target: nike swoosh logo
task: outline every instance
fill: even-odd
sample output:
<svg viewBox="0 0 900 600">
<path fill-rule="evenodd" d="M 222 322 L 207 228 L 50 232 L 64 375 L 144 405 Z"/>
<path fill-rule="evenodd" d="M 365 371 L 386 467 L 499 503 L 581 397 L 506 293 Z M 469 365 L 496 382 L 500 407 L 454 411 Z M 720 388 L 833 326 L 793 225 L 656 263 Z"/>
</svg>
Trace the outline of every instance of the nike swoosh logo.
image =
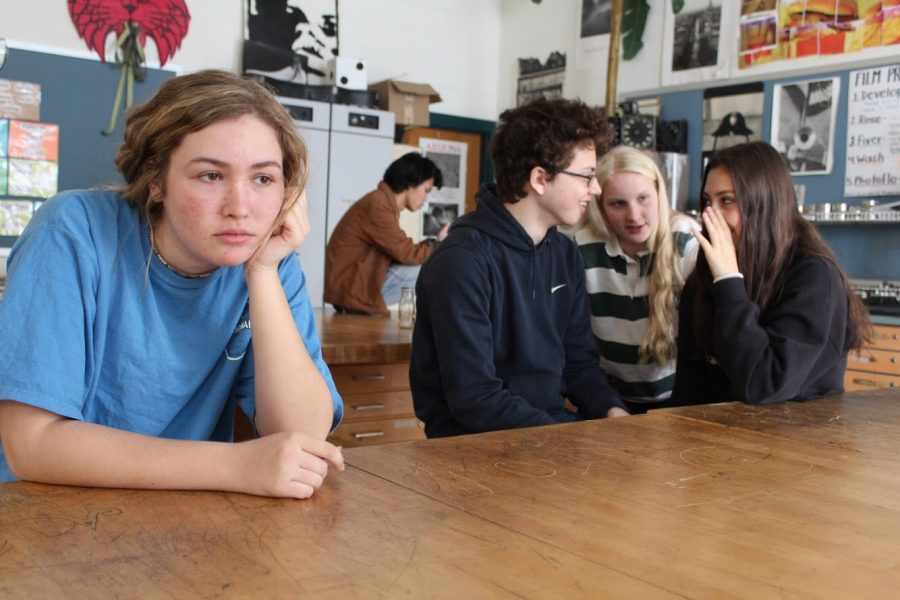
<svg viewBox="0 0 900 600">
<path fill-rule="evenodd" d="M 551 291 L 551 294 L 555 293 L 558 290 L 566 286 L 566 284 L 561 284 L 551 288 L 550 293 Z"/>
</svg>

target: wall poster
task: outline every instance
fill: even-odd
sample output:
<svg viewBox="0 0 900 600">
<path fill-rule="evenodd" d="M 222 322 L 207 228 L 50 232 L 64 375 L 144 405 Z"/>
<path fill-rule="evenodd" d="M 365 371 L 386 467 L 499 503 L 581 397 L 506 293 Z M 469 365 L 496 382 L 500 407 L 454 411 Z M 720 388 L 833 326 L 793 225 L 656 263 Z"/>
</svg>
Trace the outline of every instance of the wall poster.
<svg viewBox="0 0 900 600">
<path fill-rule="evenodd" d="M 663 46 L 662 85 L 670 85 L 727 78 L 728 58 L 728 49 L 733 37 L 729 31 L 722 31 L 722 23 L 732 23 L 732 3 L 721 0 L 685 0 L 679 11 L 675 13 L 671 2 L 665 2 L 665 17 Z"/>
<path fill-rule="evenodd" d="M 581 7 L 578 34 L 576 41 L 576 68 L 581 69 L 607 66 L 610 40 L 612 7 L 612 0 L 581 0 Z"/>
<path fill-rule="evenodd" d="M 788 84 L 775 84 L 773 92 L 773 104 L 770 142 L 787 161 L 793 175 L 831 174 L 833 165 L 834 153 L 834 133 L 840 84 L 840 77 L 806 81 Z"/>
<path fill-rule="evenodd" d="M 566 66 L 566 54 L 558 52 L 552 52 L 543 64 L 536 58 L 518 58 L 519 68 L 519 76 L 517 84 L 517 91 L 516 106 L 523 106 L 538 98 L 553 99 L 562 97 Z"/>
<path fill-rule="evenodd" d="M 243 73 L 262 75 L 281 81 L 303 84 L 328 84 L 328 61 L 338 54 L 337 0 L 244 0 L 245 9 L 243 61 Z"/>
<path fill-rule="evenodd" d="M 811 56 L 833 55 L 857 52 L 867 48 L 900 44 L 900 0 L 743 0 L 741 12 L 741 42 L 739 64 L 741 68 L 772 61 L 793 59 Z"/>
<path fill-rule="evenodd" d="M 762 139 L 764 99 L 764 84 L 759 82 L 706 89 L 703 95 L 702 155 L 701 171 L 705 169 L 707 161 L 717 151 L 739 144 Z"/>
<path fill-rule="evenodd" d="M 422 137 L 418 142 L 423 154 L 434 162 L 442 172 L 444 186 L 440 189 L 434 188 L 429 195 L 427 205 L 423 208 L 422 237 L 436 237 L 441 229 L 465 212 L 466 184 L 466 171 L 468 147 L 466 143 L 449 140 Z"/>
<path fill-rule="evenodd" d="M 849 73 L 847 138 L 844 196 L 867 196 L 900 195 L 900 64 L 854 71 Z"/>
</svg>

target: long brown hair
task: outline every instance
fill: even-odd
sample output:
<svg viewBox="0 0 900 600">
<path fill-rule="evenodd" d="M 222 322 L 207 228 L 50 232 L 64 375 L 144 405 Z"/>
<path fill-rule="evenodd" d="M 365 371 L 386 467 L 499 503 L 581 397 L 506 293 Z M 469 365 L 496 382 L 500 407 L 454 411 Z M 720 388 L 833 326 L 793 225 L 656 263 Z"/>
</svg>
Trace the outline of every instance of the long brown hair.
<svg viewBox="0 0 900 600">
<path fill-rule="evenodd" d="M 785 283 L 785 274 L 790 265 L 805 257 L 818 256 L 834 265 L 841 279 L 847 302 L 847 339 L 849 348 L 859 348 L 869 336 L 871 327 L 865 306 L 852 291 L 848 281 L 834 254 L 815 229 L 799 212 L 792 180 L 787 165 L 781 155 L 768 143 L 757 141 L 729 147 L 714 154 L 704 170 L 703 190 L 711 170 L 724 167 L 730 174 L 742 222 L 741 236 L 736 248 L 739 270 L 743 277 L 748 296 L 764 314 L 769 306 L 777 302 Z M 703 353 L 711 348 L 712 276 L 705 254 L 701 250 L 693 276 L 698 288 L 692 319 L 699 352 Z"/>
</svg>

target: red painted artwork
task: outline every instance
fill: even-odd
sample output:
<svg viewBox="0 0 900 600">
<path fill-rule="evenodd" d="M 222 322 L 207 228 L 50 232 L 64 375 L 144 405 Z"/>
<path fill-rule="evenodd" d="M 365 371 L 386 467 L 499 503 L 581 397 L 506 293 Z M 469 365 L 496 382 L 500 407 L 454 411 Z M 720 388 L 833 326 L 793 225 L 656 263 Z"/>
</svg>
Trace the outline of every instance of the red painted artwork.
<svg viewBox="0 0 900 600">
<path fill-rule="evenodd" d="M 123 36 L 135 35 L 142 51 L 148 37 L 152 38 L 157 47 L 161 66 L 164 65 L 179 47 L 187 33 L 190 20 L 190 14 L 184 0 L 68 0 L 68 7 L 71 18 L 80 37 L 84 39 L 89 49 L 96 51 L 105 62 L 105 42 L 111 32 L 115 33 L 117 40 L 122 40 Z"/>
<path fill-rule="evenodd" d="M 120 106 L 123 101 L 126 110 L 132 105 L 134 81 L 142 82 L 145 77 L 144 65 L 146 40 L 148 36 L 154 41 L 158 51 L 160 66 L 164 65 L 179 47 L 187 34 L 190 21 L 190 14 L 184 0 L 68 0 L 68 10 L 73 23 L 80 37 L 84 39 L 89 49 L 96 51 L 102 60 L 106 63 L 106 41 L 112 32 L 115 36 L 115 63 L 123 66 L 109 125 L 103 133 L 110 134 L 115 128 Z"/>
</svg>

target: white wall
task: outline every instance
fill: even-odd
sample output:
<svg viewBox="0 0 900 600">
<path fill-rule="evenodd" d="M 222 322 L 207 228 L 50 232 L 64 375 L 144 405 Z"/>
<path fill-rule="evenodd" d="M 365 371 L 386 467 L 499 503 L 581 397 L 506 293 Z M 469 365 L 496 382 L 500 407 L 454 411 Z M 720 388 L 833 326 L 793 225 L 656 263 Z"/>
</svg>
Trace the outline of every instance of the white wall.
<svg viewBox="0 0 900 600">
<path fill-rule="evenodd" d="M 498 56 L 500 41 L 500 0 L 341 0 L 339 6 L 341 55 L 367 59 L 369 82 L 392 77 L 433 84 L 444 101 L 431 106 L 435 112 L 493 120 L 497 111 Z M 192 19 L 187 37 L 168 65 L 187 73 L 204 68 L 220 68 L 237 72 L 240 66 L 240 51 L 243 34 L 243 0 L 186 0 Z M 29 0 L 27 9 L 17 0 L 1 0 L 0 5 L 0 36 L 12 41 L 82 54 L 88 51 L 85 43 L 78 36 L 63 0 Z M 158 55 L 153 41 L 147 40 L 147 58 L 151 66 L 158 66 Z"/>
<path fill-rule="evenodd" d="M 524 0 L 501 0 L 502 25 L 498 89 L 499 110 L 515 106 L 519 58 L 537 58 L 543 63 L 551 52 L 558 51 L 566 54 L 566 78 L 563 91 L 565 96 L 579 98 L 591 105 L 605 105 L 608 52 L 602 51 L 579 57 L 577 39 L 579 35 L 581 2 L 573 0 L 544 0 L 539 4 Z M 659 61 L 662 33 L 662 0 L 652 2 L 644 37 L 644 47 L 635 59 L 620 65 L 617 89 L 619 95 L 658 86 Z"/>
</svg>

